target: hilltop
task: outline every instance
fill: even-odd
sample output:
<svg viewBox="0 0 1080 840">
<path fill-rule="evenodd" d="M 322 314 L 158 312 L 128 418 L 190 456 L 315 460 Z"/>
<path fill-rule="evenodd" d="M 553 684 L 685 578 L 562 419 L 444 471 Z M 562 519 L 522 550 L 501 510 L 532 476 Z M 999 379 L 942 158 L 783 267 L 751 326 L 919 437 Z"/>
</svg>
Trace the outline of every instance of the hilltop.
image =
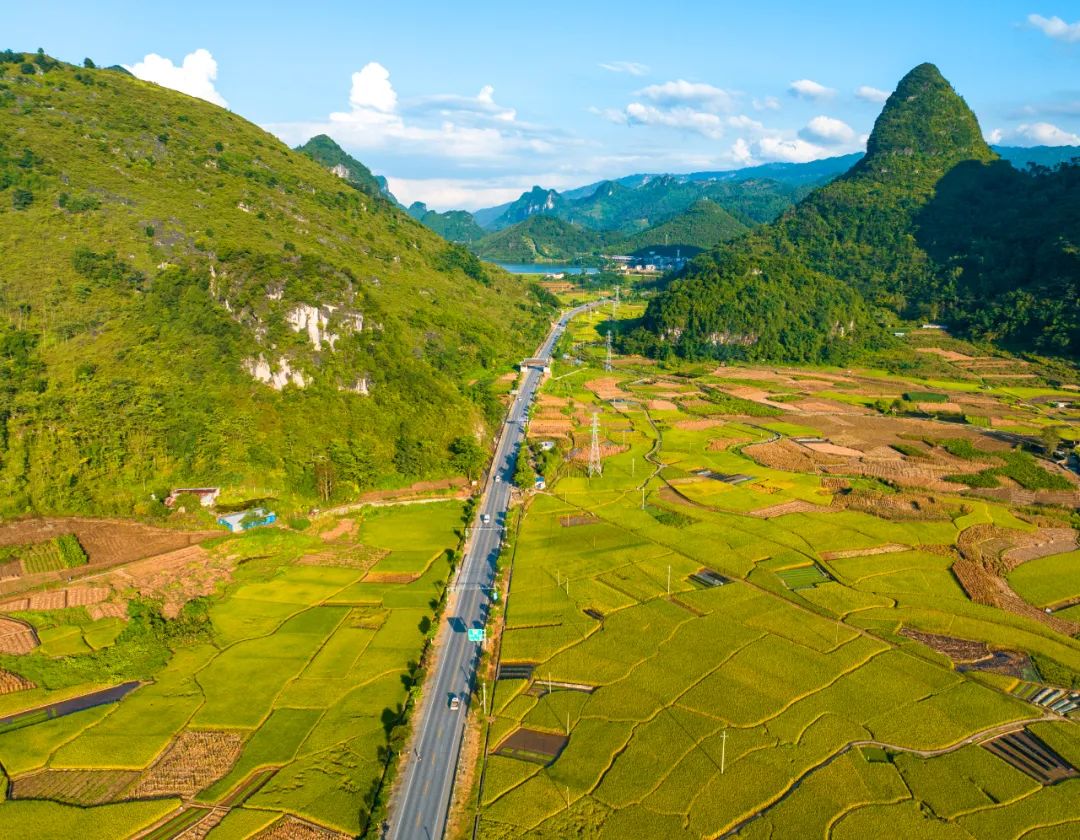
<svg viewBox="0 0 1080 840">
<path fill-rule="evenodd" d="M 793 297 L 799 276 L 826 278 L 816 292 L 841 305 L 847 315 L 799 324 L 796 346 L 817 345 L 809 336 L 831 336 L 829 354 L 837 354 L 837 343 L 853 349 L 879 336 L 870 310 L 888 310 L 906 317 L 950 320 L 974 336 L 1002 340 L 1014 346 L 1067 355 L 1080 351 L 1080 326 L 1076 312 L 1075 252 L 1080 235 L 1075 223 L 1076 195 L 1063 187 L 1075 181 L 1075 168 L 1067 165 L 1055 172 L 1020 172 L 998 158 L 983 139 L 975 116 L 934 65 L 922 64 L 907 74 L 887 101 L 869 139 L 866 154 L 842 176 L 811 193 L 777 221 L 701 258 L 650 307 L 643 323 L 653 339 L 637 334 L 642 347 L 657 339 L 656 352 L 666 345 L 684 353 L 784 358 L 785 345 L 735 345 L 718 341 L 710 325 L 740 322 L 747 336 L 757 335 L 774 315 L 774 301 Z M 770 300 L 724 301 L 718 291 L 748 270 L 774 283 Z M 1051 193 L 1060 200 L 1057 210 L 1025 217 L 1017 207 L 1036 206 Z"/>
<path fill-rule="evenodd" d="M 0 64 L 0 305 L 0 511 L 146 512 L 170 485 L 222 485 L 248 497 L 282 494 L 311 499 L 329 487 L 339 498 L 373 484 L 463 471 L 449 445 L 477 434 L 498 409 L 484 384 L 534 347 L 551 316 L 541 292 L 448 244 L 382 197 L 365 192 L 363 170 L 343 180 L 246 120 L 213 105 L 114 71 L 78 68 L 39 55 Z"/>
<path fill-rule="evenodd" d="M 538 262 L 571 260 L 597 255 L 603 250 L 606 239 L 602 234 L 561 219 L 544 215 L 535 215 L 509 227 L 489 234 L 471 244 L 472 250 L 482 259 L 510 262 Z"/>
<path fill-rule="evenodd" d="M 398 204 L 397 200 L 391 194 L 385 177 L 374 175 L 368 167 L 348 154 L 331 138 L 324 134 L 313 136 L 306 144 L 296 147 L 297 151 L 309 157 L 352 185 L 372 195 L 385 197 L 393 203 Z"/>
<path fill-rule="evenodd" d="M 710 199 L 702 199 L 680 214 L 666 221 L 632 236 L 614 246 L 620 253 L 631 253 L 653 247 L 662 247 L 666 249 L 679 248 L 685 256 L 735 238 L 746 232 L 749 228 Z"/>
</svg>

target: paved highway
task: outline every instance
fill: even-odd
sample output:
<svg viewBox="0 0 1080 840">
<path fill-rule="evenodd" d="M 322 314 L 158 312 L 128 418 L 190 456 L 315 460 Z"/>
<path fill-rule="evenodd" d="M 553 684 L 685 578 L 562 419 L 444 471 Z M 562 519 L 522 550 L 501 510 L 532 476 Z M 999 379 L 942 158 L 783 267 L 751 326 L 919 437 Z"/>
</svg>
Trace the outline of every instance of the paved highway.
<svg viewBox="0 0 1080 840">
<path fill-rule="evenodd" d="M 467 640 L 467 628 L 485 626 L 490 604 L 489 593 L 492 585 L 510 498 L 510 488 L 518 447 L 524 435 L 525 414 L 542 380 L 542 370 L 530 367 L 509 410 L 499 438 L 489 477 L 474 521 L 471 540 L 456 577 L 455 590 L 448 603 L 446 624 L 440 629 L 435 669 L 429 674 L 424 687 L 424 700 L 417 719 L 405 772 L 391 804 L 389 836 L 392 840 L 439 840 L 443 835 L 481 645 Z M 571 318 L 597 304 L 586 304 L 563 314 L 538 350 L 535 358 L 549 360 L 555 344 Z M 450 710 L 450 698 L 457 696 L 462 702 L 459 710 Z"/>
</svg>

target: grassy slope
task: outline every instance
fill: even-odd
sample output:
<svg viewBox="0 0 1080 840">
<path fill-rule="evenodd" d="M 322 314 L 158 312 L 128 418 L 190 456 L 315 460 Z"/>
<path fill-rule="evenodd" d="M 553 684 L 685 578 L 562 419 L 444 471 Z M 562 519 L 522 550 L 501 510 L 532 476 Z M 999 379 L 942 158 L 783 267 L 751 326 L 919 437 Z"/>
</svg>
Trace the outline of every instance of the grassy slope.
<svg viewBox="0 0 1080 840">
<path fill-rule="evenodd" d="M 463 393 L 466 382 L 503 368 L 534 345 L 548 316 L 523 282 L 474 263 L 384 200 L 365 195 L 244 119 L 209 104 L 112 71 L 85 70 L 46 61 L 27 76 L 17 63 L 0 64 L 0 360 L 0 510 L 130 511 L 134 503 L 171 482 L 237 485 L 261 491 L 312 493 L 314 462 L 331 455 L 341 487 L 391 474 L 395 455 L 402 474 L 444 472 L 447 441 L 476 428 L 482 414 Z M 338 306 L 329 327 L 341 335 L 334 351 L 315 352 L 306 334 L 290 330 L 284 314 L 299 304 Z M 275 365 L 282 356 L 303 373 L 309 387 L 276 392 L 250 378 L 242 363 L 262 355 Z M 341 312 L 364 314 L 365 328 L 354 334 L 341 325 Z M 372 382 L 369 398 L 343 391 L 365 375 Z M 117 258 L 74 258 L 80 248 Z"/>
</svg>

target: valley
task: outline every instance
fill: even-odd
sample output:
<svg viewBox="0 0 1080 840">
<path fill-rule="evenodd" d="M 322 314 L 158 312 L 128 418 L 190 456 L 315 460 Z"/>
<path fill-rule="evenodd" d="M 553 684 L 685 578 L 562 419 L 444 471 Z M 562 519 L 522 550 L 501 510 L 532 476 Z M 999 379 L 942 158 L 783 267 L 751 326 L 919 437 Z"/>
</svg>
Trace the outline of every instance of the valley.
<svg viewBox="0 0 1080 840">
<path fill-rule="evenodd" d="M 396 73 L 372 59 L 346 77 L 347 110 L 320 111 L 328 69 L 355 46 L 329 46 L 359 23 L 344 9 L 319 24 L 318 48 L 298 36 L 243 100 L 208 50 L 105 67 L 5 49 L 0 61 L 0 835 L 37 840 L 545 840 L 559 838 L 1042 840 L 1080 836 L 1080 137 L 1050 124 L 1072 106 L 1031 101 L 1024 111 L 989 96 L 976 62 L 953 62 L 986 124 L 935 64 L 883 62 L 895 86 L 834 88 L 796 75 L 785 90 L 743 74 L 728 88 L 588 51 L 503 87 L 473 84 L 461 17 L 419 16 L 455 53 Z M 550 127 L 504 103 L 528 89 L 596 121 L 596 137 Z M 1070 33 L 1077 25 L 1033 15 L 1011 35 Z M 390 54 L 402 39 L 382 25 L 374 8 L 362 31 Z M 258 46 L 280 15 L 260 9 L 243 34 Z M 501 33 L 473 58 L 519 49 Z M 469 94 L 416 88 L 435 75 Z M 574 97 L 595 76 L 596 104 Z"/>
</svg>

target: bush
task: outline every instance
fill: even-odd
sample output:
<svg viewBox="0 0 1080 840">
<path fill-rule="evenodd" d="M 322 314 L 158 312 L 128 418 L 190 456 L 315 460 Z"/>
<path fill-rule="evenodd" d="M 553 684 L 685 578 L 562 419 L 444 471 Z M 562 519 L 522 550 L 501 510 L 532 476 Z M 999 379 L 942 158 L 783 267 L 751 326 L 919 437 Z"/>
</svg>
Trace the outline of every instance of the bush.
<svg viewBox="0 0 1080 840">
<path fill-rule="evenodd" d="M 33 202 L 34 197 L 31 191 L 21 188 L 13 191 L 12 198 L 12 202 L 14 209 L 19 210 L 27 209 Z"/>
<path fill-rule="evenodd" d="M 57 543 L 61 559 L 65 568 L 72 568 L 84 565 L 88 563 L 88 558 L 82 546 L 74 535 L 68 534 L 57 537 Z"/>
</svg>

